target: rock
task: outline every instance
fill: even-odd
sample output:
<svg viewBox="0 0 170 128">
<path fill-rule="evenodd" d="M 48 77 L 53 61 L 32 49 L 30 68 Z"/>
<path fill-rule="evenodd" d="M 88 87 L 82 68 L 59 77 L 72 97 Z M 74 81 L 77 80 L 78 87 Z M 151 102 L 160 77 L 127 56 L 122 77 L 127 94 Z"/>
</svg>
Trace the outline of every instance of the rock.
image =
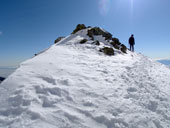
<svg viewBox="0 0 170 128">
<path fill-rule="evenodd" d="M 93 38 L 93 36 L 101 35 L 106 38 L 105 39 L 105 40 L 109 40 L 112 39 L 112 35 L 108 32 L 106 32 L 98 27 L 95 27 L 89 30 L 88 31 L 87 35 L 92 38 Z"/>
<path fill-rule="evenodd" d="M 114 48 L 119 50 L 120 48 L 120 47 L 117 43 L 113 42 L 110 43 Z"/>
<path fill-rule="evenodd" d="M 115 44 L 120 45 L 121 45 L 121 44 L 118 38 L 112 38 L 112 40 Z"/>
<path fill-rule="evenodd" d="M 123 53 L 127 53 L 126 50 L 127 52 L 127 47 L 123 44 L 121 44 L 121 49 L 120 49 Z"/>
<path fill-rule="evenodd" d="M 84 39 L 80 41 L 80 44 L 83 44 L 87 42 L 89 40 L 86 39 Z"/>
<path fill-rule="evenodd" d="M 1 77 L 0 78 L 0 83 L 6 79 L 2 77 Z"/>
<path fill-rule="evenodd" d="M 76 28 L 72 33 L 73 34 L 74 34 L 79 31 L 83 29 L 86 29 L 86 26 L 83 24 L 78 24 Z"/>
<path fill-rule="evenodd" d="M 100 43 L 98 40 L 97 40 L 95 40 L 92 44 L 98 45 L 99 47 Z"/>
<path fill-rule="evenodd" d="M 54 44 L 58 43 L 58 42 L 64 38 L 65 37 L 58 37 L 54 42 Z"/>
<path fill-rule="evenodd" d="M 105 53 L 106 55 L 110 55 L 108 56 L 114 55 L 114 49 L 113 48 L 105 47 L 101 49 L 98 51 Z"/>
</svg>

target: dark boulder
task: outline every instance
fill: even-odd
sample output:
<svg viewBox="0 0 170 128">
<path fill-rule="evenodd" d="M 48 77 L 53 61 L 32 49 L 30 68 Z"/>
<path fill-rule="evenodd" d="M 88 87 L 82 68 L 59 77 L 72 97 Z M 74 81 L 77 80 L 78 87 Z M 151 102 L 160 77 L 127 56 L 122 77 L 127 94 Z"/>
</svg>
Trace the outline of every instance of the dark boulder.
<svg viewBox="0 0 170 128">
<path fill-rule="evenodd" d="M 59 37 L 54 41 L 54 45 L 55 44 L 62 40 L 64 37 Z"/>
<path fill-rule="evenodd" d="M 1 77 L 0 78 L 0 83 L 6 79 L 2 77 Z"/>
<path fill-rule="evenodd" d="M 127 47 L 123 44 L 121 44 L 121 50 L 123 53 L 127 53 Z"/>
<path fill-rule="evenodd" d="M 95 40 L 92 44 L 98 45 L 99 47 L 100 43 L 98 40 L 97 40 Z"/>
<path fill-rule="evenodd" d="M 120 47 L 117 43 L 113 42 L 110 43 L 114 48 L 119 50 L 120 48 Z"/>
<path fill-rule="evenodd" d="M 84 39 L 80 41 L 80 44 L 83 44 L 87 42 L 89 40 L 86 39 Z"/>
<path fill-rule="evenodd" d="M 112 38 L 112 40 L 115 44 L 120 45 L 121 44 L 118 38 Z"/>
<path fill-rule="evenodd" d="M 118 38 L 112 38 L 112 42 L 110 44 L 116 49 L 121 50 L 121 52 L 126 53 L 127 53 L 126 50 L 127 52 L 127 47 L 123 44 L 121 44 Z"/>
<path fill-rule="evenodd" d="M 110 56 L 114 55 L 114 49 L 113 48 L 105 47 L 101 49 L 100 48 L 100 52 L 106 53 L 105 54 Z"/>
<path fill-rule="evenodd" d="M 93 27 L 95 28 L 91 28 L 90 31 L 89 29 L 87 35 L 93 39 L 93 36 L 101 35 L 106 38 L 104 39 L 106 40 L 111 40 L 112 38 L 112 34 L 111 34 L 108 32 L 106 32 L 98 27 Z"/>
<path fill-rule="evenodd" d="M 83 24 L 78 24 L 76 28 L 72 33 L 73 34 L 74 34 L 79 31 L 83 29 L 86 29 L 86 26 Z"/>
</svg>

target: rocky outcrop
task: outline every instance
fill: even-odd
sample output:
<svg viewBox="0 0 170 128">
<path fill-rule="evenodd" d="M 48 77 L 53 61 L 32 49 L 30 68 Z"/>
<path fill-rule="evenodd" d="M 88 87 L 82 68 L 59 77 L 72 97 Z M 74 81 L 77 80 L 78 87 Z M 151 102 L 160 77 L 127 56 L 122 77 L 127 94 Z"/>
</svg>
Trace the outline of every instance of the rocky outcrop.
<svg viewBox="0 0 170 128">
<path fill-rule="evenodd" d="M 0 77 L 0 78 L 0 83 L 4 80 L 6 79 L 2 77 Z"/>
<path fill-rule="evenodd" d="M 72 33 L 73 34 L 74 34 L 79 31 L 83 29 L 86 29 L 86 26 L 83 24 L 78 24 L 76 28 Z"/>
<path fill-rule="evenodd" d="M 83 44 L 87 42 L 89 40 L 86 39 L 84 39 L 80 41 L 80 44 Z"/>
<path fill-rule="evenodd" d="M 79 42 L 79 44 L 85 44 L 87 43 L 96 45 L 96 46 L 100 52 L 102 52 L 107 55 L 111 56 L 116 54 L 116 52 L 122 53 L 125 54 L 127 53 L 127 47 L 123 44 L 120 42 L 118 38 L 112 37 L 112 34 L 99 27 L 93 27 L 89 26 L 87 27 L 83 24 L 78 24 L 74 30 L 73 31 L 71 36 L 75 36 L 80 34 L 81 37 L 83 37 Z M 65 37 L 58 37 L 54 42 L 55 44 L 62 40 Z M 102 40 L 99 39 L 100 36 L 105 38 L 101 38 Z M 78 33 L 76 33 L 80 31 L 82 32 Z M 77 35 L 74 35 L 75 34 Z M 104 42 L 106 43 L 103 43 Z"/>
<path fill-rule="evenodd" d="M 112 38 L 112 42 L 110 43 L 115 49 L 120 50 L 122 51 L 120 52 L 126 53 L 127 52 L 127 48 L 124 44 L 120 43 L 119 39 L 116 38 Z"/>
<path fill-rule="evenodd" d="M 111 40 L 112 38 L 112 34 L 110 34 L 110 33 L 105 31 L 98 27 L 94 27 L 94 28 L 89 29 L 87 35 L 93 39 L 94 39 L 93 36 L 102 35 L 104 37 L 105 37 L 106 40 Z"/>
<path fill-rule="evenodd" d="M 62 40 L 64 37 L 59 37 L 54 41 L 54 45 L 55 44 Z"/>
<path fill-rule="evenodd" d="M 101 49 L 100 48 L 100 52 L 102 52 L 107 55 L 110 55 L 108 56 L 114 55 L 114 49 L 113 48 L 105 47 Z"/>
</svg>

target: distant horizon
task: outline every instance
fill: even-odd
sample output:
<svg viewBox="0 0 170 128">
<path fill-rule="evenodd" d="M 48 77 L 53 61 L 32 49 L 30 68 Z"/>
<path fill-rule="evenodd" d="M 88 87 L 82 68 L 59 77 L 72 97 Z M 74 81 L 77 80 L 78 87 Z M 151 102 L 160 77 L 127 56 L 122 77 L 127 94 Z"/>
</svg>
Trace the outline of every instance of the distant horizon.
<svg viewBox="0 0 170 128">
<path fill-rule="evenodd" d="M 2 77 L 6 78 L 16 70 L 18 68 L 0 68 L 0 77 Z"/>
<path fill-rule="evenodd" d="M 87 26 L 97 26 L 103 28 L 109 32 L 113 35 L 113 37 L 119 38 L 120 42 L 124 44 L 129 47 L 128 43 L 128 39 L 133 33 L 136 41 L 135 48 L 135 52 L 141 53 L 155 60 L 161 59 L 168 58 L 170 59 L 170 38 L 169 34 L 170 32 L 169 25 L 170 21 L 170 17 L 169 13 L 170 11 L 169 4 L 170 6 L 170 1 L 166 0 L 164 1 L 160 0 L 154 1 L 156 0 L 144 0 L 140 1 L 130 0 L 125 1 L 123 0 L 88 0 L 84 1 L 76 0 L 64 0 L 60 1 L 50 0 L 52 1 L 44 0 L 28 0 L 30 1 L 22 0 L 17 0 L 13 1 L 10 0 L 0 1 L 0 16 L 2 20 L 0 22 L 0 41 L 1 45 L 0 50 L 0 57 L 1 59 L 0 66 L 14 66 L 18 65 L 22 62 L 32 57 L 36 53 L 44 49 L 49 47 L 53 44 L 55 39 L 60 36 L 66 36 L 70 34 L 75 28 L 77 24 L 84 24 Z"/>
<path fill-rule="evenodd" d="M 0 77 L 2 77 L 6 78 L 16 70 L 19 66 L 19 65 L 15 67 L 11 66 L 12 67 L 8 66 L 9 67 L 0 66 Z M 159 60 L 154 60 L 168 66 L 170 66 L 170 59 L 157 59 Z M 168 60 L 168 64 L 167 62 Z"/>
</svg>

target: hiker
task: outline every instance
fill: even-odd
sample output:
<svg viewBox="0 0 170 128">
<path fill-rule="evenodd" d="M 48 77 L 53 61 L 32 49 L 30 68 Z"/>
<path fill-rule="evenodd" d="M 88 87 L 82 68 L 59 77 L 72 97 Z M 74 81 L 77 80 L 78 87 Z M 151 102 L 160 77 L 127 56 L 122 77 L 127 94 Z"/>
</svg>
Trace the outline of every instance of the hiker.
<svg viewBox="0 0 170 128">
<path fill-rule="evenodd" d="M 133 33 L 129 39 L 130 51 L 134 52 L 134 49 L 135 41 Z"/>
</svg>

